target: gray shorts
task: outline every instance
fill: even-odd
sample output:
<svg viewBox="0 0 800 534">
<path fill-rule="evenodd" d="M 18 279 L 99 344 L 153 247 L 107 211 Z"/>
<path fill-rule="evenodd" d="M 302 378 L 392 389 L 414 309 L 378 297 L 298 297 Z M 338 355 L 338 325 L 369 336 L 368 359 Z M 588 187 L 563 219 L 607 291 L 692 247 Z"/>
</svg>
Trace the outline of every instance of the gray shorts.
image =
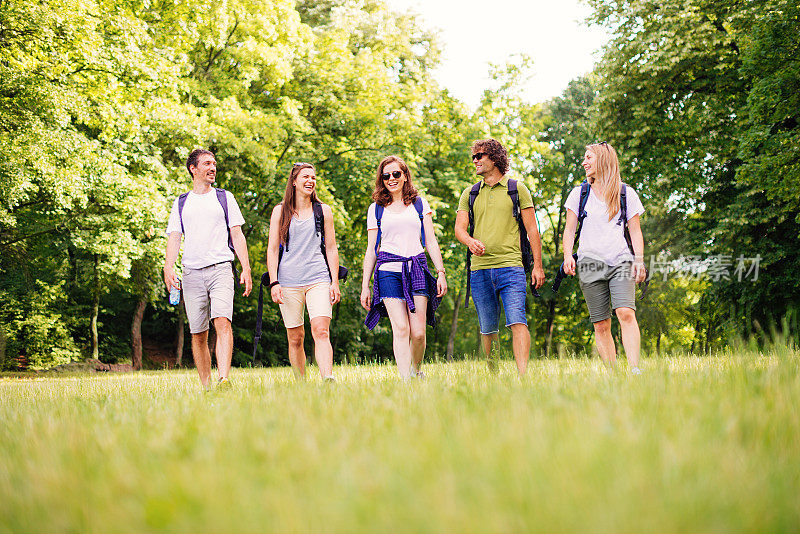
<svg viewBox="0 0 800 534">
<path fill-rule="evenodd" d="M 590 258 L 581 258 L 577 264 L 577 272 L 579 283 L 589 310 L 590 320 L 594 323 L 611 318 L 613 310 L 622 307 L 626 307 L 635 310 L 635 281 L 632 274 L 632 262 L 628 261 L 616 266 L 610 266 L 601 261 Z"/>
<path fill-rule="evenodd" d="M 209 319 L 225 317 L 232 321 L 234 290 L 234 278 L 231 262 L 224 262 L 199 269 L 189 269 L 184 267 L 183 274 L 182 287 L 190 333 L 195 334 L 209 330 Z"/>
</svg>

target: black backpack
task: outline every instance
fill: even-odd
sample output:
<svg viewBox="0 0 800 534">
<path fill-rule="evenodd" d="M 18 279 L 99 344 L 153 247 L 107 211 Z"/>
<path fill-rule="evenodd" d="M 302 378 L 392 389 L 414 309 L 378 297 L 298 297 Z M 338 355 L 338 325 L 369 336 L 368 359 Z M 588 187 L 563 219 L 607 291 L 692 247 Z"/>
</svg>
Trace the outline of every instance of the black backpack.
<svg viewBox="0 0 800 534">
<path fill-rule="evenodd" d="M 263 312 L 263 287 L 266 283 L 269 287 L 270 281 L 268 269 L 262 274 L 259 286 L 258 304 L 256 322 L 256 326 L 254 334 L 253 357 L 253 362 L 255 364 L 256 352 L 262 332 Z M 332 279 L 330 268 L 327 261 L 324 226 L 324 215 L 322 204 L 318 201 L 313 201 L 312 206 L 315 224 L 315 234 L 321 237 L 320 248 L 322 254 L 325 259 L 325 264 Z M 343 282 L 346 281 L 348 274 L 348 269 L 340 264 L 338 275 L 338 279 Z M 289 242 L 287 235 L 286 244 L 279 244 L 279 264 L 285 249 L 288 250 Z"/>
<path fill-rule="evenodd" d="M 528 278 L 533 267 L 533 255 L 527 233 L 522 220 L 518 194 L 517 181 L 513 179 L 509 179 L 507 184 L 508 186 L 508 194 L 511 198 L 512 202 L 512 214 L 518 225 L 520 236 L 520 246 L 521 250 L 523 267 Z M 469 224 L 468 230 L 471 238 L 473 236 L 475 225 L 473 206 L 480 191 L 483 181 L 480 181 L 473 185 L 470 191 L 468 208 Z M 471 259 L 472 252 L 467 247 L 466 267 L 467 285 L 466 292 L 465 307 L 468 307 L 471 293 L 470 273 Z M 531 289 L 534 296 L 539 297 L 540 295 L 531 283 Z"/>
<path fill-rule="evenodd" d="M 623 234 L 629 250 L 635 256 L 627 221 L 627 203 L 626 184 L 622 183 L 620 191 L 620 215 L 615 225 L 623 227 Z M 574 243 L 577 243 L 581 233 L 583 223 L 587 215 L 585 209 L 591 189 L 589 182 L 585 179 L 581 184 L 578 209 L 578 224 L 575 236 Z M 564 271 L 563 261 L 555 277 L 552 288 L 554 292 L 557 292 L 561 283 L 566 275 Z M 643 298 L 649 284 L 649 279 L 646 277 L 642 287 L 642 294 L 640 298 Z M 578 257 L 577 253 L 573 253 L 574 260 L 577 261 Z"/>
</svg>

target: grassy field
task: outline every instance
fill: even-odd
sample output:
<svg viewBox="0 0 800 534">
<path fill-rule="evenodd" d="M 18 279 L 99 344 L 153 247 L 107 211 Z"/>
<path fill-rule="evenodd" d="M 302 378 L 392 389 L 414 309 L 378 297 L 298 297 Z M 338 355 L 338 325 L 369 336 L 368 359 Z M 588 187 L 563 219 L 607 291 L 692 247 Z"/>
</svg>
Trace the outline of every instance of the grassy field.
<svg viewBox="0 0 800 534">
<path fill-rule="evenodd" d="M 201 394 L 194 371 L 0 379 L 0 532 L 309 532 L 799 532 L 800 520 L 800 354 L 785 350 L 765 354 L 749 353 L 647 359 L 643 376 L 607 372 L 596 359 L 532 361 L 527 379 L 517 379 L 508 360 L 497 375 L 488 374 L 484 362 L 428 365 L 426 382 L 400 383 L 392 366 L 337 367 L 338 384 L 323 385 L 312 368 L 308 382 L 296 383 L 288 369 L 234 370 L 232 390 Z"/>
</svg>

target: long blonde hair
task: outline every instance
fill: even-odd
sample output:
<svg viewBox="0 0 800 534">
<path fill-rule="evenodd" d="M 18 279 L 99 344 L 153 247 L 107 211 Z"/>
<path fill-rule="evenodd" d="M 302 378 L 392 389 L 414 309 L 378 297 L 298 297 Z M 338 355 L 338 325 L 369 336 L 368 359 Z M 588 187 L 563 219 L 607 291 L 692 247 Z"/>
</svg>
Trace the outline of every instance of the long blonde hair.
<svg viewBox="0 0 800 534">
<path fill-rule="evenodd" d="M 594 154 L 596 158 L 594 179 L 590 180 L 592 184 L 596 183 L 603 191 L 604 200 L 607 206 L 609 221 L 613 218 L 616 213 L 620 210 L 620 193 L 622 181 L 620 176 L 619 163 L 616 151 L 611 145 L 605 142 L 587 145 L 586 149 Z"/>
</svg>

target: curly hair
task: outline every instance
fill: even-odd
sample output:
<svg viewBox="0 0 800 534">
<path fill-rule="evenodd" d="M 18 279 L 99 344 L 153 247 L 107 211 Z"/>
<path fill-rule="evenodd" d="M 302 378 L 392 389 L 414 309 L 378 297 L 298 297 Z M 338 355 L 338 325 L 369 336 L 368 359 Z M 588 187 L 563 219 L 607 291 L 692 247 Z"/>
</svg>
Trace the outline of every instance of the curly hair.
<svg viewBox="0 0 800 534">
<path fill-rule="evenodd" d="M 498 141 L 492 138 L 487 139 L 482 139 L 474 142 L 471 149 L 472 154 L 480 152 L 484 152 L 504 176 L 507 173 L 509 165 L 509 157 L 506 148 Z"/>
<path fill-rule="evenodd" d="M 376 204 L 384 207 L 392 202 L 392 196 L 384 183 L 382 176 L 385 167 L 392 162 L 397 162 L 406 178 L 402 191 L 403 195 L 403 203 L 407 206 L 413 203 L 416 199 L 418 195 L 418 190 L 413 186 L 411 173 L 407 165 L 403 159 L 398 156 L 391 155 L 384 158 L 378 166 L 374 191 L 372 195 L 372 199 Z"/>
</svg>

